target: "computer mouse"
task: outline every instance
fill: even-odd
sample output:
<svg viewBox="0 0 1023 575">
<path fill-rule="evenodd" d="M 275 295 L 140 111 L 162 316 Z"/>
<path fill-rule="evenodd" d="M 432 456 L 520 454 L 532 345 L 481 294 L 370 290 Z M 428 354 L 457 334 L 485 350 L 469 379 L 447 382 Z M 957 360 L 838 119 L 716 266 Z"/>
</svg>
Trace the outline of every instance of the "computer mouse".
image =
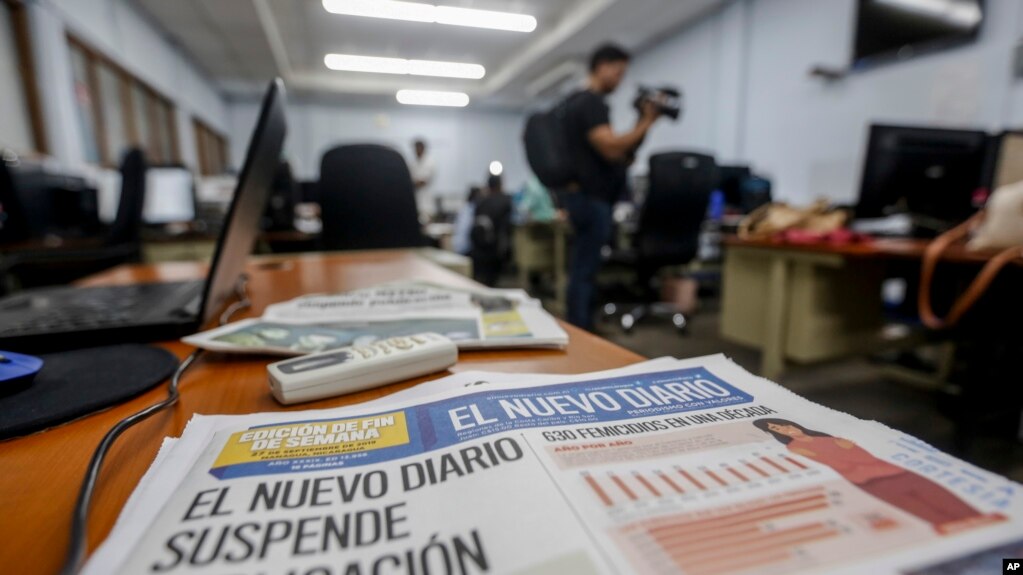
<svg viewBox="0 0 1023 575">
<path fill-rule="evenodd" d="M 11 394 L 29 387 L 37 374 L 43 366 L 43 360 L 37 357 L 13 352 L 0 351 L 0 396 Z"/>
</svg>

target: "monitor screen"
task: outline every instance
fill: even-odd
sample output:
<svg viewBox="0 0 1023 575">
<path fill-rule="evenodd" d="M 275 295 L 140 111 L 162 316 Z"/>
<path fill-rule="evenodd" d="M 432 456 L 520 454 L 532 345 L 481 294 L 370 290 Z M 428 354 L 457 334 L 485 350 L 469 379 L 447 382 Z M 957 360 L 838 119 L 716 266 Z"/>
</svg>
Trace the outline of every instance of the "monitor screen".
<svg viewBox="0 0 1023 575">
<path fill-rule="evenodd" d="M 151 167 L 146 172 L 146 190 L 143 211 L 143 221 L 150 224 L 162 224 L 191 221 L 195 219 L 195 199 L 193 185 L 193 177 L 190 171 L 184 168 Z"/>
<path fill-rule="evenodd" d="M 975 211 L 973 200 L 975 192 L 984 185 L 989 137 L 984 131 L 871 125 L 856 217 L 865 218 L 880 217 L 897 213 L 906 213 L 944 222 L 955 223 L 965 220 Z"/>
<path fill-rule="evenodd" d="M 745 180 L 752 176 L 749 166 L 733 165 L 734 166 L 724 165 L 718 167 L 719 179 L 718 188 L 724 195 L 726 205 L 733 207 L 738 207 L 742 205 L 742 186 Z"/>
<path fill-rule="evenodd" d="M 968 42 L 976 38 L 984 18 L 984 0 L 858 0 L 858 8 L 853 63 L 853 67 L 863 67 L 880 61 L 905 59 L 914 55 Z"/>
</svg>

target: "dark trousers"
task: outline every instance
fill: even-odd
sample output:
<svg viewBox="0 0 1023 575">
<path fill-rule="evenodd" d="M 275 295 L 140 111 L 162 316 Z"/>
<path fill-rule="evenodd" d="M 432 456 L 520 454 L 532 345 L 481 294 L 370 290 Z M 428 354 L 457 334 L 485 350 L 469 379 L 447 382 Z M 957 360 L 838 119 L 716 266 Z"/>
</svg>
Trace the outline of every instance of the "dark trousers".
<svg viewBox="0 0 1023 575">
<path fill-rule="evenodd" d="M 501 258 L 495 254 L 483 254 L 472 252 L 471 256 L 473 267 L 474 280 L 488 287 L 495 287 L 499 279 L 502 265 Z"/>
<path fill-rule="evenodd" d="M 590 331 L 593 327 L 593 316 L 596 294 L 596 277 L 601 265 L 601 251 L 610 239 L 612 220 L 612 209 L 609 202 L 589 196 L 582 192 L 568 192 L 563 195 L 563 202 L 573 228 L 573 234 L 569 268 L 569 278 L 567 292 L 567 320 L 574 325 Z"/>
</svg>

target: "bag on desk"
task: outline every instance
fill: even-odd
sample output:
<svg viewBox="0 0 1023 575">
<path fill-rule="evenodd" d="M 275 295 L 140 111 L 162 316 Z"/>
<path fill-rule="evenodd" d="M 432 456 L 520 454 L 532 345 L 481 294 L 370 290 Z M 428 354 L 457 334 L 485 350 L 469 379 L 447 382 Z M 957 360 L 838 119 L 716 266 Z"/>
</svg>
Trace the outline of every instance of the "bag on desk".
<svg viewBox="0 0 1023 575">
<path fill-rule="evenodd" d="M 846 211 L 830 209 L 825 201 L 820 200 L 805 208 L 794 207 L 784 203 L 765 204 L 748 215 L 740 222 L 738 232 L 739 237 L 745 239 L 767 238 L 786 231 L 795 229 L 821 233 L 831 232 L 843 228 L 848 218 Z"/>
<path fill-rule="evenodd" d="M 984 293 L 1003 267 L 1015 259 L 1023 257 L 1023 181 L 997 189 L 984 209 L 965 222 L 936 238 L 927 248 L 923 257 L 918 304 L 919 314 L 924 324 L 933 329 L 942 329 L 954 326 Z M 973 231 L 973 236 L 966 245 L 970 250 L 997 249 L 1002 250 L 991 257 L 965 292 L 956 299 L 945 318 L 938 317 L 933 310 L 929 295 L 936 265 L 942 254 L 952 245 L 967 237 Z"/>
</svg>

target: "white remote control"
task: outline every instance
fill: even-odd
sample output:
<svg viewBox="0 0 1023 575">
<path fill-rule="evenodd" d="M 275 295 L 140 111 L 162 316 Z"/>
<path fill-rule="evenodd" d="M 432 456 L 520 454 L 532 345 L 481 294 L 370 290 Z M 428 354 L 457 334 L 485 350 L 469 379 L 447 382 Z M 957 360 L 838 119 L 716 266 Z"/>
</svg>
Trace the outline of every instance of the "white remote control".
<svg viewBox="0 0 1023 575">
<path fill-rule="evenodd" d="M 435 333 L 422 333 L 414 335 L 391 338 L 363 346 L 353 346 L 289 359 L 271 364 L 267 368 L 272 394 L 280 403 L 289 404 L 315 400 L 358 391 L 444 370 L 457 362 L 457 346 L 450 339 Z"/>
</svg>

